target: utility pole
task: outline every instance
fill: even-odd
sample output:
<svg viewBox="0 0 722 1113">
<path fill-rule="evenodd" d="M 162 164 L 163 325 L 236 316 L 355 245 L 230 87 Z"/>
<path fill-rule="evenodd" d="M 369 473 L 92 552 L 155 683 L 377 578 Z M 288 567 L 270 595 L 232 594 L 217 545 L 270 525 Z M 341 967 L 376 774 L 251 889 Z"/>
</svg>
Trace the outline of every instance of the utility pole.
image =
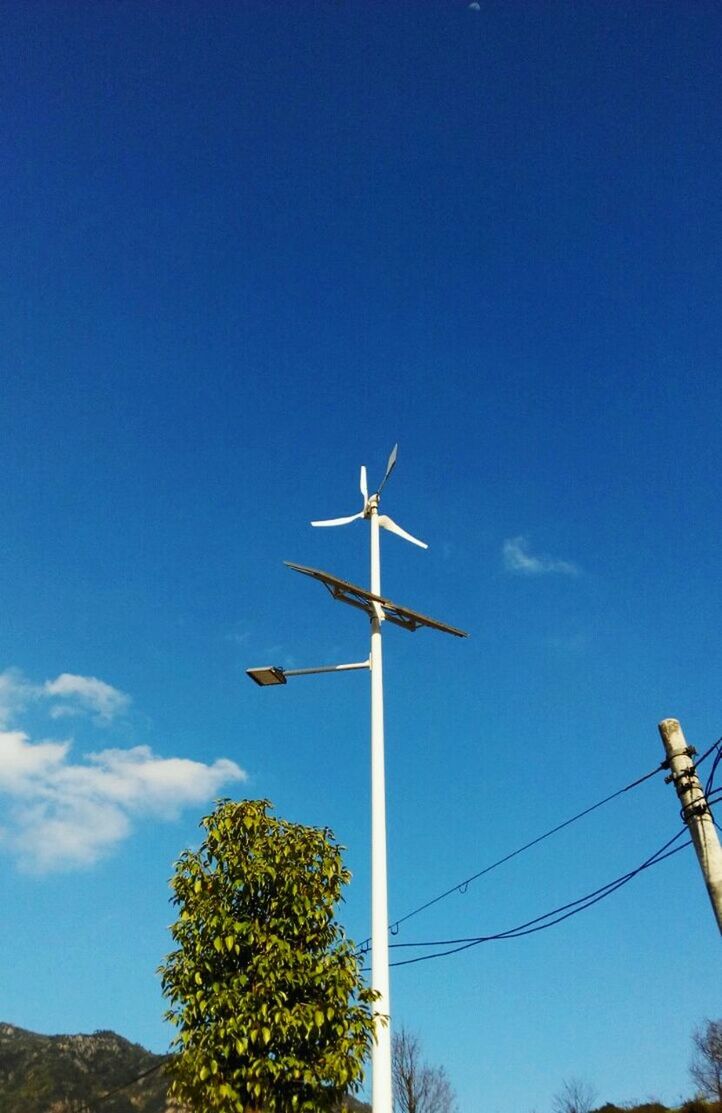
<svg viewBox="0 0 722 1113">
<path fill-rule="evenodd" d="M 674 784 L 682 809 L 682 816 L 689 830 L 719 929 L 722 934 L 722 849 L 712 815 L 692 757 L 696 751 L 689 748 L 678 720 L 669 717 L 657 725 L 665 750 L 670 773 L 666 781 Z"/>
</svg>

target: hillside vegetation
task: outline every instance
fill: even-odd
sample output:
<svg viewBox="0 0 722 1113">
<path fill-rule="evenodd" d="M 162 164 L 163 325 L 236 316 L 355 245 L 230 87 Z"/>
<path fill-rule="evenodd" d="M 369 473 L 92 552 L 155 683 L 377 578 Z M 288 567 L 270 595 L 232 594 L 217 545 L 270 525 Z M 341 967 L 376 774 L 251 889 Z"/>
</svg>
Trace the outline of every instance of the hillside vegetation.
<svg viewBox="0 0 722 1113">
<path fill-rule="evenodd" d="M 173 1107 L 166 1102 L 167 1083 L 162 1069 L 163 1057 L 156 1055 L 110 1031 L 98 1031 L 90 1035 L 41 1035 L 7 1024 L 0 1024 L 0 1113 L 94 1113 L 96 1100 L 147 1071 L 153 1071 L 131 1087 L 107 1098 L 100 1108 L 106 1113 L 171 1113 Z"/>
<path fill-rule="evenodd" d="M 157 1113 L 184 1113 L 166 1098 L 168 1083 L 163 1070 L 164 1056 L 154 1054 L 110 1031 L 98 1031 L 89 1035 L 42 1035 L 0 1022 L 0 1113 Z M 354 1113 L 370 1113 L 370 1107 L 350 1099 L 348 1108 Z"/>
<path fill-rule="evenodd" d="M 722 1113 L 722 1106 L 718 1103 L 709 1103 L 699 1099 L 691 1099 L 681 1106 L 669 1107 L 656 1102 L 646 1103 L 638 1105 L 627 1105 L 620 1106 L 611 1103 L 607 1103 L 589 1112 L 592 1113 Z"/>
</svg>

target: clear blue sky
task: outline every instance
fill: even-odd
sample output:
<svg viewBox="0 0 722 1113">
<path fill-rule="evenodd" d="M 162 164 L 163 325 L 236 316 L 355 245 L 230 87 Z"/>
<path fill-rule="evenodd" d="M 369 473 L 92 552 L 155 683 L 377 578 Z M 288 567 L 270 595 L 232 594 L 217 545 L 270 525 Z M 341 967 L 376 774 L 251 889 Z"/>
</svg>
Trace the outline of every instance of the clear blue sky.
<svg viewBox="0 0 722 1113">
<path fill-rule="evenodd" d="M 396 917 L 652 767 L 663 757 L 655 723 L 674 714 L 700 752 L 722 733 L 720 619 L 720 235 L 722 14 L 718 3 L 465 2 L 29 3 L 3 8 L 0 323 L 1 563 L 2 1019 L 46 1033 L 112 1028 L 159 1051 L 169 1041 L 155 969 L 170 945 L 167 877 L 216 794 L 268 796 L 283 816 L 335 829 L 354 875 L 343 917 L 357 940 L 369 932 L 368 690 L 365 674 L 299 680 L 283 690 L 257 690 L 243 675 L 248 664 L 303 665 L 364 657 L 366 619 L 282 567 L 285 558 L 367 582 L 366 527 L 314 532 L 308 520 L 356 511 L 360 463 L 378 480 L 392 443 L 401 447 L 383 507 L 431 545 L 427 553 L 385 536 L 383 586 L 388 596 L 472 631 L 468 642 L 390 628 L 385 640 L 391 910 Z M 446 1064 L 465 1113 L 544 1113 L 564 1077 L 583 1076 L 604 1102 L 690 1094 L 687 1070 L 691 1027 L 719 1011 L 719 941 L 692 851 L 684 851 L 587 912 L 541 934 L 398 970 L 392 981 L 392 1017 L 419 1032 L 431 1061 Z M 639 863 L 678 829 L 677 799 L 659 777 L 405 925 L 393 942 L 497 932 L 579 896 Z"/>
</svg>

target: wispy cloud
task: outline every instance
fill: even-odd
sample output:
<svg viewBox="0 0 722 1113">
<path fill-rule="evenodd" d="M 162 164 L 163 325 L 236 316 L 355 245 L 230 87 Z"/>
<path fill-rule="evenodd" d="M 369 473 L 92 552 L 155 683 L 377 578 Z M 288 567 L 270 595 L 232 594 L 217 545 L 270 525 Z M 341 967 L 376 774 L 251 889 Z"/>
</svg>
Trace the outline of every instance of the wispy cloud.
<svg viewBox="0 0 722 1113">
<path fill-rule="evenodd" d="M 55 704 L 49 713 L 55 718 L 67 715 L 79 714 L 85 711 L 93 712 L 102 722 L 108 722 L 127 709 L 130 699 L 126 694 L 97 678 L 64 673 L 52 681 L 46 681 L 43 687 L 43 693 L 50 697 L 57 697 L 63 702 Z"/>
<path fill-rule="evenodd" d="M 22 868 L 37 873 L 91 866 L 131 834 L 134 821 L 144 817 L 168 820 L 176 818 L 184 807 L 202 803 L 212 798 L 228 782 L 244 780 L 246 775 L 235 762 L 223 757 L 209 764 L 185 758 L 157 756 L 148 746 L 108 748 L 74 757 L 72 741 L 49 739 L 33 742 L 22 729 L 0 729 L 0 796 L 5 798 L 4 820 L 0 835 L 0 847 L 13 855 Z M 63 674 L 50 684 L 32 685 L 16 671 L 0 674 L 0 707 L 5 713 L 4 726 L 19 715 L 30 698 L 59 697 L 75 700 L 98 721 L 109 717 L 127 705 L 127 697 L 102 681 Z"/>
<path fill-rule="evenodd" d="M 518 536 L 504 541 L 502 549 L 502 556 L 506 570 L 512 573 L 530 576 L 535 576 L 556 573 L 575 576 L 579 574 L 579 567 L 572 562 L 544 556 L 533 555 L 529 550 L 528 540 L 523 536 Z"/>
<path fill-rule="evenodd" d="M 19 714 L 29 701 L 36 697 L 36 688 L 24 676 L 20 670 L 11 667 L 0 674 L 0 729 L 7 725 Z"/>
<path fill-rule="evenodd" d="M 18 669 L 10 668 L 0 674 L 0 727 L 4 726 L 31 702 L 50 702 L 48 714 L 53 718 L 91 713 L 97 723 L 106 724 L 127 710 L 131 702 L 129 696 L 98 678 L 62 672 L 55 680 L 48 680 L 41 684 L 33 683 Z"/>
</svg>

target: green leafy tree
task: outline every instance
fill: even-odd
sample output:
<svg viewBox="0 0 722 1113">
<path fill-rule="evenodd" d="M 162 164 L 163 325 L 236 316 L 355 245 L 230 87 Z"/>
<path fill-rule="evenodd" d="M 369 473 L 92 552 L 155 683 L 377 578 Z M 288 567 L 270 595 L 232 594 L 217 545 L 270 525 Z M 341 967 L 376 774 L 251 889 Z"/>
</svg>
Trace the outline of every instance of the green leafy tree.
<svg viewBox="0 0 722 1113">
<path fill-rule="evenodd" d="M 206 835 L 198 851 L 185 851 L 177 863 L 171 884 L 180 914 L 171 930 L 176 947 L 161 967 L 163 991 L 172 1006 L 166 1015 L 179 1029 L 173 1044 L 178 1052 L 170 1066 L 173 1097 L 195 1108 L 220 1113 L 297 1113 L 334 1108 L 347 1092 L 358 1090 L 373 1037 L 375 993 L 364 985 L 357 952 L 334 917 L 334 909 L 351 874 L 343 866 L 340 847 L 329 830 L 306 827 L 269 816 L 269 801 L 222 802 L 200 823 Z"/>
</svg>

